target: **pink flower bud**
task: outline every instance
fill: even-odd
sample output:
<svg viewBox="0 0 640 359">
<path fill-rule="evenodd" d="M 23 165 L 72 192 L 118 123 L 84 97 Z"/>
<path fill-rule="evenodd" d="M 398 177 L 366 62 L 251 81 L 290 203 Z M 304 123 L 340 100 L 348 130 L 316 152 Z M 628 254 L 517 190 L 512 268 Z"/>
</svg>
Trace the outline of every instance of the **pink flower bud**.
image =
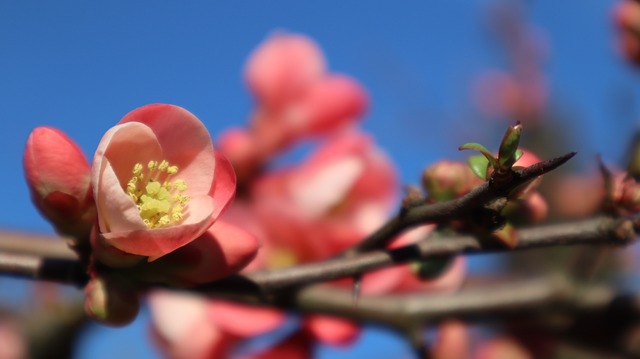
<svg viewBox="0 0 640 359">
<path fill-rule="evenodd" d="M 368 101 L 365 91 L 359 83 L 349 77 L 341 75 L 329 75 L 307 87 L 298 100 L 293 103 L 288 111 L 288 115 L 292 117 L 288 122 L 300 125 L 296 132 L 311 136 L 330 132 L 353 122 L 361 117 L 367 109 Z"/>
<path fill-rule="evenodd" d="M 314 42 L 306 36 L 282 33 L 278 33 L 270 37 L 252 53 L 247 63 L 245 76 L 249 87 L 256 97 L 261 105 L 271 109 L 280 107 L 299 91 L 305 87 L 312 81 L 320 77 L 325 72 L 325 64 L 322 52 Z"/>
<path fill-rule="evenodd" d="M 442 160 L 428 167 L 424 172 L 422 178 L 422 183 L 424 188 L 428 193 L 429 198 L 435 201 L 444 201 L 453 199 L 461 196 L 467 193 L 472 189 L 483 183 L 483 181 L 473 174 L 470 168 L 464 163 Z"/>
<path fill-rule="evenodd" d="M 96 277 L 91 279 L 85 288 L 85 309 L 88 315 L 94 319 L 108 325 L 117 326 L 123 326 L 128 324 L 135 319 L 140 308 L 140 303 L 137 292 L 121 279 Z"/>
<path fill-rule="evenodd" d="M 80 149 L 71 139 L 62 132 L 56 129 L 48 127 L 38 127 L 32 131 L 27 142 L 23 159 L 26 179 L 31 193 L 32 199 L 36 206 L 47 219 L 52 222 L 58 232 L 80 238 L 88 236 L 89 232 L 94 220 L 95 214 L 90 188 L 90 169 L 87 161 Z"/>
</svg>

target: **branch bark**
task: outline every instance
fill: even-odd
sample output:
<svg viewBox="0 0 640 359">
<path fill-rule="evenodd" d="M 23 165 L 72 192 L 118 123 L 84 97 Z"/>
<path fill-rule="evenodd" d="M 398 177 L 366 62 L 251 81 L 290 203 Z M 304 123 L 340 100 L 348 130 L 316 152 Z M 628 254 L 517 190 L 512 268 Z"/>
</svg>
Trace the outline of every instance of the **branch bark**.
<svg viewBox="0 0 640 359">
<path fill-rule="evenodd" d="M 408 208 L 404 208 L 381 228 L 346 252 L 347 256 L 376 249 L 383 248 L 399 234 L 407 229 L 420 224 L 431 223 L 459 218 L 497 198 L 504 197 L 515 188 L 557 168 L 575 156 L 576 152 L 572 152 L 550 160 L 540 162 L 526 168 L 514 172 L 513 179 L 499 186 L 492 181 L 487 182 L 465 195 L 453 200 L 430 204 L 419 204 Z"/>
</svg>

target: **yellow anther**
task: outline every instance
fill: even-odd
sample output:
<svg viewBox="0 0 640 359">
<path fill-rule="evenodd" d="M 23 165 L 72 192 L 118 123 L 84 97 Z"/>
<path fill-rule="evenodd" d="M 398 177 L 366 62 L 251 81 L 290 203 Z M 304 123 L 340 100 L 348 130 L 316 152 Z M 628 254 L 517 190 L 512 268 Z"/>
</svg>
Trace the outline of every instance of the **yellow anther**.
<svg viewBox="0 0 640 359">
<path fill-rule="evenodd" d="M 150 195 L 157 195 L 159 192 L 161 187 L 160 183 L 155 181 L 150 181 L 145 187 L 146 192 Z"/>
<path fill-rule="evenodd" d="M 178 179 L 170 182 L 169 178 L 178 172 L 178 167 L 165 160 L 159 161 L 151 160 L 147 162 L 146 172 L 144 166 L 140 163 L 136 163 L 132 171 L 134 175 L 127 183 L 125 191 L 133 201 L 137 207 L 141 217 L 146 226 L 150 228 L 162 228 L 178 224 L 183 220 L 185 207 L 191 197 L 180 193 L 188 188 L 184 180 Z"/>
<path fill-rule="evenodd" d="M 175 188 L 179 191 L 184 191 L 188 188 L 184 180 L 179 179 L 173 182 Z"/>
<path fill-rule="evenodd" d="M 143 168 L 142 164 L 140 163 L 136 163 L 134 166 L 133 170 L 133 174 L 135 175 L 139 175 L 142 172 Z"/>
</svg>

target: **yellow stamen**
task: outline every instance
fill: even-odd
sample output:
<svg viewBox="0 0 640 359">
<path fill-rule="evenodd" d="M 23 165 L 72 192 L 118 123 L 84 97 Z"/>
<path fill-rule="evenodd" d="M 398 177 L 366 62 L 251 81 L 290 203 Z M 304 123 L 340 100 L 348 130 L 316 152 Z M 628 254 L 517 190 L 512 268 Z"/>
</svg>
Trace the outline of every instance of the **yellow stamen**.
<svg viewBox="0 0 640 359">
<path fill-rule="evenodd" d="M 178 172 L 178 167 L 170 164 L 165 160 L 159 161 L 152 160 L 147 163 L 145 174 L 144 167 L 140 162 L 135 164 L 132 171 L 133 176 L 127 183 L 125 191 L 132 199 L 138 208 L 141 217 L 144 223 L 150 228 L 163 228 L 178 224 L 184 219 L 186 206 L 190 199 L 188 195 L 181 194 L 189 188 L 183 179 L 177 179 L 173 182 L 168 179 Z"/>
</svg>

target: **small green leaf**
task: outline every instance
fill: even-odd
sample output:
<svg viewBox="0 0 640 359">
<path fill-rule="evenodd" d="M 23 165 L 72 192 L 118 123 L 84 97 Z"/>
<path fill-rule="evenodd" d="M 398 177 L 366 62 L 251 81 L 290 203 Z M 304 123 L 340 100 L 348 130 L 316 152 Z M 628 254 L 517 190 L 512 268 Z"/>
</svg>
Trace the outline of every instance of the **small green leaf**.
<svg viewBox="0 0 640 359">
<path fill-rule="evenodd" d="M 515 159 L 514 163 L 518 161 L 522 156 L 525 153 L 522 150 L 518 149 L 517 149 L 515 153 L 515 158 L 513 159 Z"/>
<path fill-rule="evenodd" d="M 487 170 L 489 165 L 489 161 L 482 155 L 476 155 L 469 157 L 468 162 L 469 166 L 474 174 L 484 180 L 486 180 Z"/>
<path fill-rule="evenodd" d="M 497 168 L 498 164 L 497 160 L 496 159 L 493 155 L 487 148 L 480 144 L 476 143 L 466 143 L 459 147 L 459 150 L 473 150 L 481 153 L 488 161 L 492 166 L 492 167 Z"/>
<path fill-rule="evenodd" d="M 501 168 L 507 167 L 510 168 L 515 162 L 515 154 L 518 148 L 520 138 L 522 130 L 522 126 L 519 122 L 514 126 L 510 126 L 507 130 L 500 145 L 499 152 L 498 161 Z"/>
</svg>

